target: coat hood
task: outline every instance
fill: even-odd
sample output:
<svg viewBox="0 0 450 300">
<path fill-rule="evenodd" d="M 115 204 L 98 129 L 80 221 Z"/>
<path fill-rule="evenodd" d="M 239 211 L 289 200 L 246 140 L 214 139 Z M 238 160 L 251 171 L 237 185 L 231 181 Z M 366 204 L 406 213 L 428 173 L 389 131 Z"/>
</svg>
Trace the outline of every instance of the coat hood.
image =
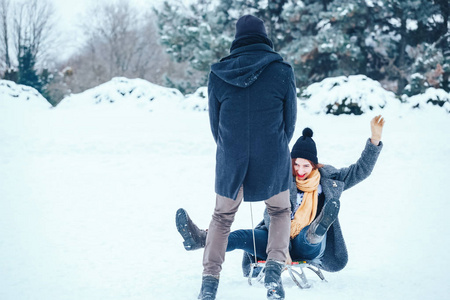
<svg viewBox="0 0 450 300">
<path fill-rule="evenodd" d="M 232 51 L 230 55 L 220 60 L 220 62 L 212 65 L 211 68 L 211 72 L 227 83 L 235 86 L 244 88 L 249 86 L 257 80 L 259 76 L 269 64 L 276 61 L 283 62 L 283 58 L 269 46 L 265 44 L 259 43 L 256 44 L 240 47 Z"/>
</svg>

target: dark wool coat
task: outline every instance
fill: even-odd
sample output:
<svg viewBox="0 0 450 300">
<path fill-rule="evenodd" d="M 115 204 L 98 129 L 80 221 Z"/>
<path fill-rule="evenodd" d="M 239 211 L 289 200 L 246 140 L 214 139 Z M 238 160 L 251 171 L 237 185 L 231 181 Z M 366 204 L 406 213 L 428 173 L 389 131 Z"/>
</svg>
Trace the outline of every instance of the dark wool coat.
<svg viewBox="0 0 450 300">
<path fill-rule="evenodd" d="M 366 178 L 371 174 L 383 145 L 381 142 L 378 146 L 373 145 L 368 139 L 365 148 L 357 162 L 346 168 L 337 169 L 330 165 L 326 165 L 319 169 L 321 176 L 320 182 L 325 199 L 324 204 L 332 199 L 339 200 L 343 191 L 352 187 Z M 316 259 L 308 262 L 328 272 L 336 272 L 341 270 L 346 266 L 348 259 L 348 255 L 338 218 L 330 228 L 327 234 L 326 247 L 323 257 L 319 260 Z M 297 199 L 297 190 L 294 177 L 292 175 L 292 184 L 290 190 L 291 208 L 294 209 Z M 264 214 L 264 219 L 258 226 L 268 229 L 270 225 L 270 218 L 266 210 Z M 244 266 L 250 262 L 248 255 L 244 253 L 243 269 L 244 274 L 248 273 L 249 267 Z M 319 214 L 323 206 L 318 207 L 317 216 Z M 341 202 L 341 208 L 346 208 L 344 207 Z"/>
<path fill-rule="evenodd" d="M 217 194 L 236 200 L 239 189 L 243 184 L 245 201 L 258 201 L 265 200 L 281 192 L 289 189 L 290 183 L 291 163 L 288 143 L 293 135 L 296 118 L 296 90 L 293 70 L 289 64 L 285 63 L 280 55 L 273 51 L 271 47 L 262 43 L 259 43 L 240 47 L 235 49 L 218 63 L 212 65 L 208 85 L 210 127 L 217 145 L 216 158 L 216 171 L 215 190 Z"/>
</svg>

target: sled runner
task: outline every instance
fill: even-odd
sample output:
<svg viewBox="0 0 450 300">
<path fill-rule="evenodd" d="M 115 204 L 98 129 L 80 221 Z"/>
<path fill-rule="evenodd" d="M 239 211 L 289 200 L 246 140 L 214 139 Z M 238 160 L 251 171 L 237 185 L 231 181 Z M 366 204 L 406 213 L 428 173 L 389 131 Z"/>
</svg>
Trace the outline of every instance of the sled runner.
<svg viewBox="0 0 450 300">
<path fill-rule="evenodd" d="M 282 272 L 288 271 L 290 277 L 299 288 L 304 289 L 310 288 L 311 286 L 305 274 L 305 268 L 309 269 L 315 273 L 321 280 L 327 282 L 323 274 L 320 269 L 310 264 L 305 261 L 296 261 L 289 265 L 286 265 Z M 253 277 L 257 282 L 261 282 L 263 280 L 265 272 L 265 261 L 258 261 L 258 262 L 250 264 L 250 272 L 248 276 L 248 281 L 249 285 L 253 285 L 252 284 Z"/>
<path fill-rule="evenodd" d="M 299 288 L 303 289 L 307 289 L 311 287 L 311 285 L 308 280 L 305 274 L 305 269 L 309 269 L 315 273 L 322 281 L 327 282 L 320 268 L 311 263 L 304 261 L 294 261 L 290 264 L 286 264 L 282 271 L 283 272 L 287 270 L 290 277 Z M 260 260 L 254 256 L 247 252 L 244 252 L 243 263 L 243 270 L 244 274 L 248 279 L 249 286 L 253 284 L 252 283 L 253 277 L 257 282 L 261 282 L 264 279 L 266 262 L 265 260 Z M 252 224 L 254 253 L 257 253 L 256 249 L 255 236 L 253 222 L 253 211 L 252 206 L 250 201 L 251 222 Z M 264 221 L 257 225 L 260 226 Z M 347 256 L 345 256 L 345 264 L 346 260 Z M 345 250 L 345 243 L 344 248 Z"/>
</svg>

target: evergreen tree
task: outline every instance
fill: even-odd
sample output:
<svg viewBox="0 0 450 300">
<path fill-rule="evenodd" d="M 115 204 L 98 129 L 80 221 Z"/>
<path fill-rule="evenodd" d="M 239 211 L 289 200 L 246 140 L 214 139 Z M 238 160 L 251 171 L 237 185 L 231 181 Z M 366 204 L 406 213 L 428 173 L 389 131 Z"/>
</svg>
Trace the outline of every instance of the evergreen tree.
<svg viewBox="0 0 450 300">
<path fill-rule="evenodd" d="M 381 0 L 373 3 L 378 8 L 373 10 L 375 23 L 373 39 L 378 45 L 379 53 L 383 56 L 385 75 L 388 79 L 398 81 L 398 86 L 397 93 L 401 93 L 407 84 L 410 74 L 414 73 L 410 67 L 413 62 L 413 58 L 407 54 L 408 47 L 412 46 L 416 46 L 426 41 L 435 41 L 435 36 L 431 33 L 435 30 L 435 26 L 429 21 L 436 12 L 437 14 L 437 6 L 430 1 L 410 0 Z"/>
<path fill-rule="evenodd" d="M 170 54 L 175 61 L 180 62 L 189 61 L 192 69 L 204 72 L 203 77 L 198 80 L 197 84 L 202 85 L 206 84 L 208 71 L 211 63 L 217 61 L 228 53 L 233 37 L 232 33 L 234 28 L 228 11 L 234 1 L 221 1 L 218 7 L 214 6 L 209 0 L 202 0 L 197 3 L 190 5 L 188 9 L 183 6 L 165 2 L 161 11 L 155 10 L 158 20 L 158 26 L 161 37 L 160 41 L 166 47 L 166 51 Z M 188 69 L 187 72 L 192 71 Z"/>
<path fill-rule="evenodd" d="M 359 74 L 366 74 L 368 51 L 365 42 L 366 29 L 370 23 L 369 11 L 365 2 L 351 0 L 333 1 L 329 0 L 317 1 L 297 1 L 291 0 L 284 6 L 282 15 L 285 20 L 285 32 L 287 45 L 282 51 L 291 63 L 295 66 L 296 75 L 299 86 L 304 86 L 331 76 Z"/>
<path fill-rule="evenodd" d="M 287 22 L 286 32 L 293 40 L 282 50 L 295 67 L 296 74 L 299 85 L 307 85 L 331 76 L 358 74 L 363 74 L 377 80 L 396 81 L 398 87 L 397 92 L 401 93 L 412 74 L 419 71 L 411 68 L 415 58 L 408 54 L 412 47 L 420 46 L 435 62 L 441 62 L 437 54 L 426 47 L 424 43 L 433 44 L 442 34 L 442 22 L 432 22 L 436 17 L 438 6 L 430 1 L 409 0 L 405 1 L 395 0 L 359 1 L 355 0 L 313 1 L 299 1 L 291 0 L 284 8 L 283 15 Z M 435 63 L 433 70 L 437 67 Z"/>
<path fill-rule="evenodd" d="M 443 38 L 441 42 L 441 49 L 443 49 L 443 72 L 442 77 L 441 86 L 446 92 L 450 92 L 450 84 L 449 80 L 450 74 L 450 34 L 448 31 L 447 33 Z"/>
<path fill-rule="evenodd" d="M 441 86 L 445 91 L 450 92 L 450 85 L 449 81 L 450 73 L 450 34 L 448 26 L 449 22 L 450 4 L 448 0 L 435 0 L 435 4 L 439 5 L 440 10 L 440 14 L 442 17 L 442 24 L 439 29 L 438 34 L 441 38 L 436 43 L 438 47 L 442 50 L 443 58 L 443 72 L 442 77 Z"/>
<path fill-rule="evenodd" d="M 425 92 L 425 91 L 428 86 L 425 76 L 419 73 L 416 73 L 411 76 L 410 83 L 405 87 L 404 91 L 407 96 L 411 96 Z"/>
<path fill-rule="evenodd" d="M 35 55 L 34 55 L 31 47 L 27 46 L 22 46 L 18 58 L 18 64 L 19 62 L 18 71 L 18 83 L 21 84 L 33 87 L 39 91 L 41 91 L 42 86 L 39 77 L 35 68 L 36 61 L 35 60 Z"/>
<path fill-rule="evenodd" d="M 445 58 L 441 49 L 438 45 L 445 37 L 445 36 L 435 43 L 430 44 L 426 43 L 422 43 L 414 47 L 410 47 L 408 52 L 409 56 L 414 59 L 414 60 L 410 67 L 412 75 L 409 79 L 409 84 L 405 87 L 404 92 L 409 96 L 410 96 L 424 92 L 428 87 L 443 88 L 443 75 L 445 72 Z"/>
<path fill-rule="evenodd" d="M 256 16 L 264 21 L 268 37 L 272 40 L 275 50 L 280 50 L 286 45 L 286 36 L 284 31 L 286 20 L 281 16 L 282 14 L 284 5 L 288 3 L 288 0 L 273 0 L 269 1 L 265 0 L 249 0 L 245 1 L 231 1 L 231 5 L 228 6 L 229 15 L 233 16 L 233 21 L 236 21 L 241 15 L 251 14 Z"/>
<path fill-rule="evenodd" d="M 197 85 L 205 85 L 211 64 L 218 61 L 223 57 L 229 54 L 229 50 L 235 34 L 235 23 L 240 16 L 247 14 L 252 14 L 264 20 L 270 37 L 274 43 L 275 48 L 283 48 L 284 35 L 281 34 L 283 21 L 279 16 L 284 4 L 289 0 L 275 0 L 271 1 L 257 0 L 238 1 L 228 0 L 222 0 L 218 2 L 209 0 L 200 0 L 186 8 L 182 5 L 165 2 L 161 10 L 154 10 L 158 18 L 158 26 L 161 37 L 160 41 L 175 61 L 180 62 L 188 61 L 191 69 L 187 68 L 186 72 L 191 73 L 195 70 L 203 72 L 203 76 L 198 80 Z M 168 82 L 175 83 L 168 77 Z"/>
<path fill-rule="evenodd" d="M 212 0 L 199 0 L 187 9 L 167 4 L 157 13 L 162 42 L 175 60 L 182 62 L 189 62 L 191 68 L 203 72 L 204 76 L 198 84 L 205 84 L 210 65 L 226 55 L 234 36 L 234 23 L 240 16 L 250 13 L 264 20 L 270 37 L 274 43 L 275 48 L 294 68 L 298 86 L 301 88 L 328 77 L 346 75 L 363 74 L 373 79 L 396 83 L 397 93 L 401 94 L 406 85 L 413 79 L 414 92 L 429 86 L 436 86 L 435 81 L 448 88 L 448 78 L 450 67 L 449 37 L 443 38 L 444 34 L 448 32 L 448 0 L 435 0 L 431 1 L 411 0 L 277 0 L 270 1 L 256 0 L 237 1 L 221 0 L 212 5 Z M 421 73 L 424 80 L 422 86 L 418 76 L 411 79 L 411 74 Z"/>
<path fill-rule="evenodd" d="M 366 41 L 366 36 L 370 30 L 373 22 L 370 12 L 370 8 L 364 1 L 345 0 L 341 1 L 333 1 L 328 6 L 328 11 L 322 14 L 329 21 L 336 32 L 342 36 L 343 43 L 336 46 L 336 54 L 339 58 L 339 62 L 338 67 L 340 75 L 367 74 L 367 67 L 369 51 Z"/>
<path fill-rule="evenodd" d="M 333 69 L 335 69 L 337 57 L 325 47 L 321 47 L 320 41 L 316 37 L 320 31 L 324 32 L 329 29 L 328 21 L 322 22 L 321 15 L 328 7 L 320 1 L 298 1 L 290 0 L 284 6 L 281 15 L 285 21 L 282 27 L 285 35 L 285 45 L 281 51 L 283 55 L 294 67 L 298 86 L 302 87 L 311 82 L 317 81 L 329 75 Z M 324 69 L 321 69 L 321 74 L 316 74 L 315 71 L 324 65 L 326 65 Z M 331 37 L 334 33 L 330 31 L 326 33 Z"/>
<path fill-rule="evenodd" d="M 18 59 L 18 78 L 17 83 L 32 87 L 36 89 L 41 95 L 49 101 L 52 105 L 56 105 L 60 99 L 55 99 L 52 97 L 52 93 L 49 88 L 52 83 L 54 79 L 54 74 L 47 69 L 43 69 L 39 75 L 35 67 L 36 66 L 35 55 L 33 54 L 32 47 L 28 46 L 22 46 Z"/>
</svg>

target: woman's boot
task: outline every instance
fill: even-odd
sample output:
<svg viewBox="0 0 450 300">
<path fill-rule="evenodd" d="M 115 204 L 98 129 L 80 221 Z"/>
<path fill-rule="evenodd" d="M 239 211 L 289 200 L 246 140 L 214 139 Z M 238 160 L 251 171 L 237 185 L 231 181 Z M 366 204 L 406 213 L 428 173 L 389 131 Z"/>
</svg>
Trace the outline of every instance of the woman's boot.
<svg viewBox="0 0 450 300">
<path fill-rule="evenodd" d="M 331 200 L 325 204 L 321 212 L 317 218 L 312 222 L 306 234 L 306 239 L 309 243 L 313 244 L 317 244 L 321 242 L 326 234 L 327 231 L 337 218 L 340 206 L 339 200 Z"/>
<path fill-rule="evenodd" d="M 185 249 L 189 251 L 199 249 L 205 247 L 206 239 L 207 232 L 198 228 L 192 221 L 189 217 L 187 213 L 184 209 L 181 208 L 177 210 L 176 217 L 176 226 L 179 233 L 180 233 L 184 240 L 183 244 L 184 244 Z"/>
</svg>

